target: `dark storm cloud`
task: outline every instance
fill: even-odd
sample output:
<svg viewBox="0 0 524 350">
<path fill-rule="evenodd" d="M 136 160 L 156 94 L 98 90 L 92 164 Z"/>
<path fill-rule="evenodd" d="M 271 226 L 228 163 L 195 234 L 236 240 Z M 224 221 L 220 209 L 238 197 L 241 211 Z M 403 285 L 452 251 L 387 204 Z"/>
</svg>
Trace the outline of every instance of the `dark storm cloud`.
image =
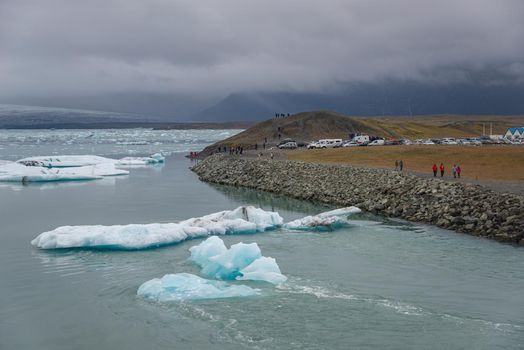
<svg viewBox="0 0 524 350">
<path fill-rule="evenodd" d="M 317 91 L 330 88 L 340 82 L 357 81 L 371 82 L 384 79 L 411 79 L 436 83 L 473 80 L 484 83 L 496 83 L 501 81 L 524 82 L 524 2 L 520 0 L 342 0 L 311 1 L 185 0 L 97 0 L 85 1 L 63 0 L 0 0 L 0 96 L 56 96 L 132 92 L 221 95 L 244 90 Z"/>
</svg>

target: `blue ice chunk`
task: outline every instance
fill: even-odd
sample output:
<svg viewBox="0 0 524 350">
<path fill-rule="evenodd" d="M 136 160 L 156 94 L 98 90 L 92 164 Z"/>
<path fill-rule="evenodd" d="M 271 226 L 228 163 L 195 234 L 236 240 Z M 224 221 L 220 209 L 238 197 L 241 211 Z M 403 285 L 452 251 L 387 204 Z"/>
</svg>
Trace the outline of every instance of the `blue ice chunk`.
<svg viewBox="0 0 524 350">
<path fill-rule="evenodd" d="M 232 285 L 222 281 L 208 280 L 192 274 L 187 273 L 166 274 L 161 278 L 156 278 L 148 281 L 142 284 L 137 291 L 137 295 L 144 298 L 160 302 L 166 302 L 190 300 L 227 298 L 238 297 L 246 297 L 258 295 L 261 292 L 257 289 L 242 285 Z"/>
</svg>

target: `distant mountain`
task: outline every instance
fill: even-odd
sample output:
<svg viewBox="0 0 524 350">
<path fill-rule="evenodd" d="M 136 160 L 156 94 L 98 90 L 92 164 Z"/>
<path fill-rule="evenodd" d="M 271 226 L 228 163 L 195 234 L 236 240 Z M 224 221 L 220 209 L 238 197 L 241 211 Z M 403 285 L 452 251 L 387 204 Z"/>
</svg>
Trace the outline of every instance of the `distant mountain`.
<svg viewBox="0 0 524 350">
<path fill-rule="evenodd" d="M 275 92 L 243 93 L 232 94 L 216 104 L 194 115 L 191 119 L 204 121 L 213 120 L 221 121 L 234 120 L 262 120 L 272 117 L 276 113 L 295 113 L 311 110 L 331 110 L 348 115 L 365 116 L 398 115 L 432 115 L 436 114 L 495 115 L 509 115 L 524 114 L 524 86 L 516 84 L 504 85 L 452 84 L 448 85 L 444 84 L 431 85 L 414 82 L 390 82 L 380 84 L 345 84 L 329 92 L 319 93 L 279 93 Z"/>
<path fill-rule="evenodd" d="M 123 113 L 95 111 L 75 109 L 25 106 L 0 104 L 0 128 L 21 127 L 36 127 L 44 125 L 51 127 L 60 127 L 66 125 L 78 125 L 80 126 L 90 124 L 104 124 L 127 123 L 141 121 L 154 121 L 154 119 L 148 119 L 138 115 Z"/>
</svg>

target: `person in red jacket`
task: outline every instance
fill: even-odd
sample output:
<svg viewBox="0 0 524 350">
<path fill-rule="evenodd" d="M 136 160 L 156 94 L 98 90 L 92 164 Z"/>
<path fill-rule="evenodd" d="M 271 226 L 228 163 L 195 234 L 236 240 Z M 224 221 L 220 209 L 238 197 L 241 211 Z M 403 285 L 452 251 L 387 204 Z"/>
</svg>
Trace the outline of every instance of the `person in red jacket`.
<svg viewBox="0 0 524 350">
<path fill-rule="evenodd" d="M 433 164 L 432 170 L 433 170 L 434 177 L 438 176 L 437 175 L 437 169 L 438 169 L 436 164 Z"/>
<path fill-rule="evenodd" d="M 441 163 L 439 168 L 440 168 L 441 177 L 445 176 L 444 175 L 445 169 L 443 163 Z"/>
<path fill-rule="evenodd" d="M 462 177 L 461 176 L 461 167 L 459 166 L 457 166 L 456 170 L 458 178 Z"/>
</svg>

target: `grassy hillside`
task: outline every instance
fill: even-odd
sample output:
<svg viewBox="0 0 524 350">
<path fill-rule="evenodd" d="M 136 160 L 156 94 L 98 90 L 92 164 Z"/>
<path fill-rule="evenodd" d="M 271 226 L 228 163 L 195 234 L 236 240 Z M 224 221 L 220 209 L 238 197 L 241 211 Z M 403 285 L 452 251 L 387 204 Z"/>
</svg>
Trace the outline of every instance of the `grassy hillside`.
<svg viewBox="0 0 524 350">
<path fill-rule="evenodd" d="M 279 127 L 282 138 L 292 138 L 298 141 L 311 141 L 323 138 L 337 138 L 348 139 L 348 134 L 358 132 L 388 138 L 408 138 L 412 139 L 423 138 L 479 136 L 482 132 L 484 123 L 487 134 L 491 123 L 495 134 L 503 134 L 508 127 L 524 125 L 524 116 L 509 117 L 505 116 L 431 116 L 409 117 L 348 117 L 337 113 L 324 111 L 299 113 L 285 118 L 273 118 L 259 123 L 239 134 L 208 147 L 202 154 L 206 155 L 221 146 L 231 147 L 239 145 L 249 148 L 256 143 L 260 146 L 266 137 L 270 145 L 278 141 Z"/>
</svg>

